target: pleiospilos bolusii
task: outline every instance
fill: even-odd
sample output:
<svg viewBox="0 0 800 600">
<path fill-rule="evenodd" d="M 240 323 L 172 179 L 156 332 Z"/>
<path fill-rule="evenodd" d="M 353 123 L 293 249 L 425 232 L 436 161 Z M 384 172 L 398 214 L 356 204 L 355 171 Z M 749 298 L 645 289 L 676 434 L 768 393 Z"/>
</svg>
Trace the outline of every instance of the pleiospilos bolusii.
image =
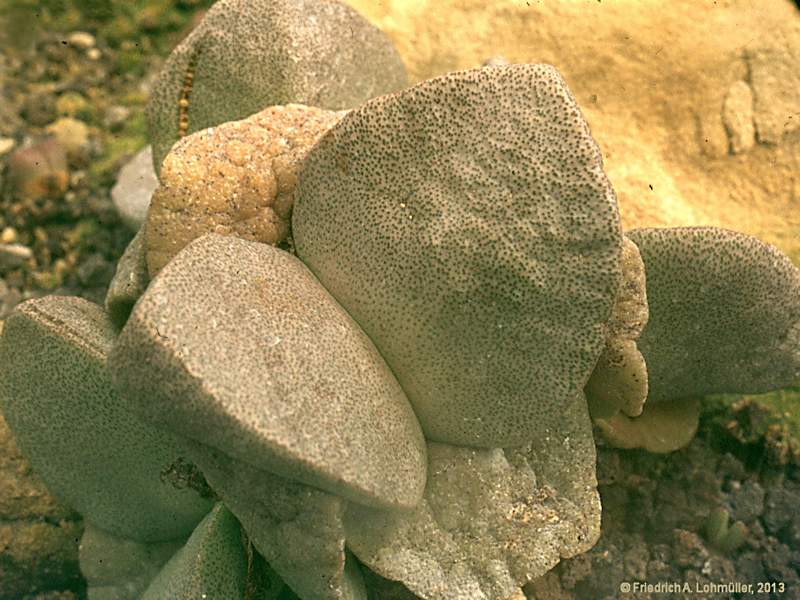
<svg viewBox="0 0 800 600">
<path fill-rule="evenodd" d="M 792 383 L 799 373 L 800 274 L 777 250 L 745 235 L 711 228 L 633 231 L 623 238 L 613 191 L 603 172 L 600 154 L 571 94 L 554 68 L 543 65 L 507 65 L 453 73 L 356 107 L 323 135 L 306 156 L 294 192 L 296 257 L 233 225 L 217 236 L 213 219 L 180 241 L 149 274 L 146 266 L 148 231 L 141 231 L 122 260 L 106 302 L 120 337 L 102 308 L 79 300 L 55 298 L 25 302 L 7 322 L 0 345 L 0 402 L 21 446 L 43 478 L 89 521 L 82 560 L 95 592 L 140 594 L 149 598 L 238 598 L 252 585 L 250 543 L 303 600 L 365 600 L 359 562 L 430 600 L 521 599 L 521 587 L 563 558 L 587 550 L 599 536 L 599 505 L 587 394 L 602 429 L 618 444 L 665 451 L 689 439 L 696 421 L 696 402 L 672 399 L 715 391 L 757 391 Z M 373 32 L 346 53 L 332 88 L 315 77 L 314 62 L 335 55 L 318 46 L 353 15 L 333 2 L 224 0 L 169 60 L 150 107 L 162 155 L 179 135 L 279 103 L 340 98 L 357 78 L 365 46 L 396 66 L 389 43 Z M 215 508 L 190 490 L 175 490 L 158 476 L 177 459 L 188 460 L 201 470 L 221 501 Z M 353 90 L 363 100 L 395 77 L 390 69 Z M 152 581 L 147 581 L 171 548 L 181 545 L 205 513 L 206 517 Z M 127 547 L 142 576 L 134 577 L 118 563 Z M 317 12 L 317 23 L 297 21 L 305 5 Z M 104 547 L 113 559 L 106 570 L 96 559 Z M 200 145 L 195 161 L 217 149 Z M 306 99 L 284 91 L 317 90 Z M 243 216 L 230 201 L 231 223 Z M 253 64 L 266 39 L 269 52 Z"/>
<path fill-rule="evenodd" d="M 585 402 L 581 393 L 604 346 L 608 322 L 621 280 L 620 260 L 622 236 L 615 196 L 602 168 L 602 158 L 575 101 L 558 72 L 548 65 L 509 65 L 451 73 L 389 96 L 376 98 L 349 112 L 310 152 L 298 179 L 292 225 L 297 254 L 377 345 L 405 391 L 429 440 L 483 447 L 521 445 L 557 428 L 568 404 Z"/>
<path fill-rule="evenodd" d="M 163 469 L 185 453 L 185 448 L 174 435 L 144 422 L 131 412 L 112 387 L 107 365 L 107 357 L 115 336 L 114 327 L 101 307 L 80 298 L 53 296 L 24 302 L 7 320 L 0 343 L 0 405 L 22 451 L 53 492 L 93 524 L 114 534 L 142 541 L 171 540 L 188 534 L 211 506 L 191 490 L 178 490 L 163 483 L 159 476 Z"/>
<path fill-rule="evenodd" d="M 171 54 L 153 86 L 147 112 L 155 169 L 157 174 L 169 149 L 181 136 L 222 123 L 246 117 L 268 106 L 298 103 L 333 110 L 350 108 L 374 96 L 398 90 L 406 84 L 405 69 L 393 45 L 383 33 L 347 5 L 329 0 L 220 0 L 208 11 L 201 22 Z"/>
</svg>

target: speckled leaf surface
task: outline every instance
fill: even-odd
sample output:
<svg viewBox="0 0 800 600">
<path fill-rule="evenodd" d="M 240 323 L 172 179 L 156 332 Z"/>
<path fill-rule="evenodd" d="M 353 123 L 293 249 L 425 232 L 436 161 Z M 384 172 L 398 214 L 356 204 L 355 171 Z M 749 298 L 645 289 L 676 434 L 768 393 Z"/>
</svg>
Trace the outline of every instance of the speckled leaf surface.
<svg viewBox="0 0 800 600">
<path fill-rule="evenodd" d="M 775 247 L 746 234 L 713 227 L 634 229 L 626 234 L 638 245 L 645 266 L 650 317 L 637 345 L 648 364 L 649 386 L 648 402 L 653 402 L 716 393 L 756 393 L 791 385 L 800 378 L 800 270 Z"/>
<path fill-rule="evenodd" d="M 567 406 L 564 416 L 568 425 L 520 449 L 476 449 L 429 442 L 429 477 L 422 503 L 412 511 L 382 511 L 350 504 L 344 517 L 348 545 L 360 560 L 382 576 L 399 581 L 425 600 L 503 600 L 518 594 L 524 584 L 553 567 L 561 557 L 571 557 L 589 549 L 599 536 L 600 508 L 594 469 L 595 450 L 584 398 Z"/>
<path fill-rule="evenodd" d="M 140 600 L 143 593 L 167 561 L 182 547 L 186 540 L 149 543 L 140 542 L 112 535 L 86 522 L 79 549 L 79 556 L 81 573 L 87 581 L 87 592 L 88 600 Z"/>
<path fill-rule="evenodd" d="M 335 110 L 350 108 L 371 97 L 401 89 L 406 83 L 405 69 L 389 38 L 347 5 L 330 0 L 221 0 L 212 7 L 198 26 L 171 54 L 153 87 L 148 109 L 154 164 L 158 173 L 164 157 L 178 137 L 183 116 L 187 133 L 245 117 L 268 106 L 297 103 Z"/>
<path fill-rule="evenodd" d="M 641 414 L 648 390 L 647 366 L 635 343 L 648 321 L 648 308 L 646 290 L 645 268 L 639 250 L 629 238 L 624 237 L 621 265 L 623 278 L 609 322 L 605 348 L 599 359 L 585 388 L 591 414 L 594 418 L 614 416 L 620 409 L 631 417 Z"/>
<path fill-rule="evenodd" d="M 22 303 L 6 321 L 0 344 L 0 405 L 23 453 L 51 491 L 95 525 L 114 534 L 142 541 L 171 540 L 187 535 L 212 505 L 191 490 L 178 490 L 160 480 L 160 472 L 185 453 L 184 448 L 174 436 L 140 420 L 114 391 L 107 368 L 107 357 L 115 336 L 113 325 L 101 307 L 80 298 L 51 296 Z"/>
<path fill-rule="evenodd" d="M 608 321 L 621 279 L 620 255 L 622 238 L 615 195 L 602 169 L 602 158 L 574 99 L 557 70 L 547 65 L 510 65 L 450 73 L 398 93 L 374 99 L 348 113 L 310 152 L 297 181 L 292 225 L 297 254 L 373 340 L 408 395 L 428 439 L 454 444 L 489 447 L 521 445 L 559 424 L 564 404 L 581 392 L 603 348 Z"/>
<path fill-rule="evenodd" d="M 247 562 L 240 525 L 236 519 L 222 503 L 218 503 L 196 528 L 186 543 L 166 564 L 147 589 L 140 600 L 231 600 L 243 598 L 247 581 Z"/>
<path fill-rule="evenodd" d="M 286 583 L 304 600 L 366 600 L 366 594 L 358 567 L 346 558 L 343 521 L 344 501 L 328 493 L 255 469 L 200 444 L 192 444 L 192 458 L 201 469 L 212 488 L 216 490 L 241 523 L 254 546 Z"/>
<path fill-rule="evenodd" d="M 188 244 L 154 279 L 136 305 L 113 350 L 110 361 L 116 386 L 144 417 L 165 428 L 218 449 L 244 463 L 369 504 L 381 506 L 411 506 L 421 497 L 425 479 L 425 446 L 420 427 L 402 390 L 373 344 L 297 258 L 275 247 L 211 233 Z"/>
<path fill-rule="evenodd" d="M 146 225 L 143 224 L 126 248 L 123 254 L 118 261 L 115 274 L 110 284 L 105 300 L 105 307 L 112 322 L 120 328 L 124 325 L 135 303 L 147 287 L 149 280 L 146 258 L 145 242 L 146 238 Z"/>
</svg>

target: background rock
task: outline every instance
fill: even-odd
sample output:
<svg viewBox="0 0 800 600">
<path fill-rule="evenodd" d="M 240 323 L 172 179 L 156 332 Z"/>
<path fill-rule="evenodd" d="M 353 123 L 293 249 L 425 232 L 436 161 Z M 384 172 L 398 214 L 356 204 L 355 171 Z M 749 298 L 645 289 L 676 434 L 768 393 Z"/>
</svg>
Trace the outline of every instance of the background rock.
<svg viewBox="0 0 800 600">
<path fill-rule="evenodd" d="M 146 216 L 152 194 L 159 184 L 153 167 L 151 146 L 148 145 L 137 153 L 132 159 L 123 166 L 119 173 L 116 184 L 111 191 L 112 200 L 123 222 L 133 231 L 138 231 Z"/>
<path fill-rule="evenodd" d="M 32 472 L 28 463 L 21 455 L 4 418 L 0 414 L 0 600 L 17 600 L 27 593 L 54 590 L 78 590 L 83 586 L 77 570 L 78 542 L 83 528 L 79 516 L 62 505 L 48 492 L 40 478 Z"/>
</svg>

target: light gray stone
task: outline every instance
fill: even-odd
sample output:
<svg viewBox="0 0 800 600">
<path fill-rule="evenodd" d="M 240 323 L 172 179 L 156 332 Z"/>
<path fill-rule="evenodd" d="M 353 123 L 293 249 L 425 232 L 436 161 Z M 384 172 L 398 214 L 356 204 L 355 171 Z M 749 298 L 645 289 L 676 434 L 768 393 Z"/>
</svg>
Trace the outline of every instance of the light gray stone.
<svg viewBox="0 0 800 600">
<path fill-rule="evenodd" d="M 158 180 L 153 167 L 151 146 L 147 146 L 141 150 L 127 163 L 122 167 L 118 175 L 117 180 L 111 192 L 112 200 L 123 222 L 133 231 L 138 231 L 145 220 L 151 197 L 158 185 Z"/>
</svg>

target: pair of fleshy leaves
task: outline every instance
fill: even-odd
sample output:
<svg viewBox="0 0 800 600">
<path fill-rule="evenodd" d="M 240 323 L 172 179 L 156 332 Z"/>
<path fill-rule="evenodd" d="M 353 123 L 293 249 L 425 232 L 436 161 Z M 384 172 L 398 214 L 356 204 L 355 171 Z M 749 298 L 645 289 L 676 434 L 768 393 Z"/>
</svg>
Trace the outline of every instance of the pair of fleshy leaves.
<svg viewBox="0 0 800 600">
<path fill-rule="evenodd" d="M 615 386 L 616 380 L 600 375 L 610 370 L 597 368 L 587 387 L 593 412 L 604 435 L 613 445 L 625 448 L 641 447 L 656 452 L 668 452 L 689 443 L 697 428 L 700 396 L 716 393 L 759 393 L 791 385 L 800 378 L 800 275 L 797 268 L 777 248 L 738 232 L 706 227 L 663 229 L 630 230 L 626 244 L 636 243 L 647 278 L 629 272 L 626 281 L 641 299 L 637 304 L 648 325 L 628 331 L 638 337 L 636 350 L 641 352 L 614 374 L 631 375 L 630 364 L 634 366 L 632 379 L 637 380 L 644 366 L 646 406 L 633 411 L 620 400 L 641 398 L 641 385 Z M 637 322 L 636 310 L 627 311 Z"/>
<path fill-rule="evenodd" d="M 357 355 L 329 358 L 351 350 L 352 342 L 332 344 L 321 326 L 305 312 L 323 314 L 325 323 L 341 324 L 343 311 L 326 309 L 322 290 L 300 263 L 278 251 L 233 240 L 204 238 L 193 243 L 166 266 L 139 301 L 118 342 L 112 362 L 117 385 L 141 413 L 186 436 L 216 448 L 244 463 L 314 485 L 359 503 L 385 507 L 418 505 L 425 480 L 424 449 L 413 438 L 419 433 L 398 435 L 388 429 L 371 441 L 369 428 L 357 425 L 362 411 L 374 411 L 365 422 L 416 427 L 416 416 L 405 406 L 405 415 L 386 416 L 380 406 L 386 394 L 373 394 L 371 402 L 352 402 L 349 398 L 371 383 L 363 378 L 383 361 L 373 359 L 359 368 Z M 602 345 L 602 311 L 611 303 L 618 272 L 614 262 L 619 227 L 612 194 L 600 166 L 599 155 L 568 91 L 552 67 L 521 66 L 489 73 L 477 71 L 455 74 L 402 93 L 401 104 L 422 109 L 439 100 L 456 106 L 460 100 L 452 85 L 464 82 L 475 88 L 473 94 L 485 100 L 507 90 L 506 108 L 512 109 L 537 91 L 545 112 L 568 115 L 577 140 L 567 148 L 577 153 L 563 167 L 566 177 L 590 179 L 597 194 L 582 205 L 579 191 L 565 184 L 565 191 L 579 218 L 597 208 L 607 219 L 602 228 L 586 231 L 587 238 L 601 243 L 595 258 L 604 264 L 603 277 L 588 277 L 585 287 L 601 299 L 570 313 L 568 329 L 576 328 L 574 312 L 587 324 L 591 346 Z M 576 423 L 561 424 L 562 416 L 551 415 L 534 398 L 513 407 L 509 390 L 502 390 L 510 372 L 501 372 L 472 393 L 471 401 L 489 386 L 504 394 L 503 403 L 482 401 L 487 410 L 502 404 L 501 414 L 482 417 L 473 405 L 471 415 L 438 413 L 455 439 L 497 447 L 509 440 L 560 444 L 563 430 Z M 584 347 L 577 350 L 562 342 L 560 347 L 578 376 L 552 377 L 566 397 L 544 385 L 545 399 L 559 398 L 559 406 L 575 406 L 567 420 L 578 422 L 582 440 L 591 439 L 579 384 L 570 379 L 586 379 L 592 365 Z M 518 586 L 554 564 L 560 554 L 570 554 L 590 546 L 594 535 L 562 535 L 556 544 L 539 535 L 542 552 L 531 550 L 529 554 L 548 558 L 505 579 L 504 586 L 519 578 Z M 469 285 L 481 287 L 480 276 L 496 257 L 508 266 L 506 286 L 526 285 L 525 273 L 545 280 L 553 267 L 533 274 L 535 259 L 515 272 L 514 260 L 496 251 L 473 269 Z M 595 492 L 573 497 L 567 492 L 556 512 L 560 528 L 582 516 L 590 522 L 598 516 Z M 298 409 L 306 397 L 291 398 L 292 415 L 285 412 L 284 388 L 314 387 L 318 397 L 336 397 L 321 422 L 313 401 Z M 490 332 L 490 340 L 502 339 L 520 323 L 536 321 L 529 308 L 534 301 L 519 290 L 507 289 L 509 296 L 524 296 L 520 307 L 505 312 L 507 331 Z M 445 119 L 465 148 L 475 143 L 474 115 L 458 113 Z M 375 378 L 396 397 L 386 406 L 404 408 L 405 397 L 388 369 Z M 593 490 L 592 457 L 572 456 L 563 463 L 575 460 L 590 467 L 578 489 Z M 301 340 L 287 324 L 287 315 L 315 333 L 315 340 Z M 518 349 L 510 368 L 523 374 L 533 353 Z M 348 381 L 344 391 L 330 386 L 330 371 L 346 378 L 358 371 L 358 382 Z M 365 105 L 355 121 L 386 112 L 382 102 Z M 487 232 L 502 232 L 503 223 L 491 214 L 480 226 Z M 578 282 L 587 266 L 572 255 L 561 262 L 569 263 Z M 531 152 L 540 164 L 533 177 L 548 169 L 545 151 Z M 368 460 L 347 461 L 358 447 L 370 450 Z M 257 396 L 263 408 L 256 419 L 246 413 Z M 453 180 L 449 171 L 428 178 L 432 185 Z M 547 483 L 529 479 L 526 499 Z M 300 372 L 283 351 L 304 356 Z M 556 140 L 562 132 L 551 122 L 546 139 Z M 387 480 L 387 473 L 407 477 L 403 486 Z M 515 236 L 524 234 L 529 226 L 517 219 Z M 495 316 L 507 308 L 488 298 Z M 353 322 L 342 323 L 341 331 L 361 331 Z M 247 381 L 234 380 L 243 369 L 253 374 Z M 477 587 L 493 587 L 481 581 L 486 575 L 472 576 Z M 563 244 L 557 244 L 551 253 L 563 259 Z M 460 268 L 457 243 L 453 257 L 455 271 Z M 406 497 L 393 498 L 385 493 L 400 489 Z M 445 209 L 453 198 L 449 195 L 437 200 Z M 529 129 L 541 124 L 535 117 L 525 121 Z M 348 432 L 354 443 L 341 443 L 342 432 Z M 401 149 L 415 156 L 419 144 Z M 458 222 L 446 224 L 458 238 Z M 496 356 L 483 368 L 489 371 L 498 363 Z M 550 201 L 543 215 L 555 210 L 556 201 Z M 324 464 L 325 456 L 334 456 L 339 463 Z M 529 194 L 517 200 L 521 207 L 531 199 Z M 533 407 L 523 420 L 515 413 Z M 381 462 L 384 447 L 393 454 Z M 535 249 L 547 253 L 546 240 Z M 363 475 L 363 481 L 353 481 L 353 475 Z M 365 489 L 365 482 L 382 489 Z M 302 304 L 303 311 L 288 310 Z M 223 289 L 226 299 L 216 296 Z"/>
<path fill-rule="evenodd" d="M 713 237 L 721 235 L 729 235 L 726 233 L 721 233 L 717 230 L 675 230 L 674 234 L 678 236 L 683 235 L 690 237 L 694 234 L 699 234 L 702 236 L 708 236 Z M 755 266 L 763 271 L 769 272 L 770 266 L 766 263 L 759 265 Z M 759 243 L 748 238 L 747 244 L 753 248 L 760 247 Z M 735 234 L 731 234 L 731 238 L 735 241 L 737 240 L 741 241 L 741 240 L 746 238 L 746 236 L 738 236 Z M 779 319 L 778 320 L 779 323 L 786 323 L 785 317 L 783 320 Z M 723 248 L 722 255 L 726 254 L 725 253 Z M 782 364 L 785 364 L 785 360 L 782 360 Z M 767 312 L 767 317 L 771 316 Z M 789 281 L 792 279 L 789 277 Z M 639 331 L 642 329 L 640 327 Z M 787 357 L 782 357 L 784 359 Z"/>
</svg>

